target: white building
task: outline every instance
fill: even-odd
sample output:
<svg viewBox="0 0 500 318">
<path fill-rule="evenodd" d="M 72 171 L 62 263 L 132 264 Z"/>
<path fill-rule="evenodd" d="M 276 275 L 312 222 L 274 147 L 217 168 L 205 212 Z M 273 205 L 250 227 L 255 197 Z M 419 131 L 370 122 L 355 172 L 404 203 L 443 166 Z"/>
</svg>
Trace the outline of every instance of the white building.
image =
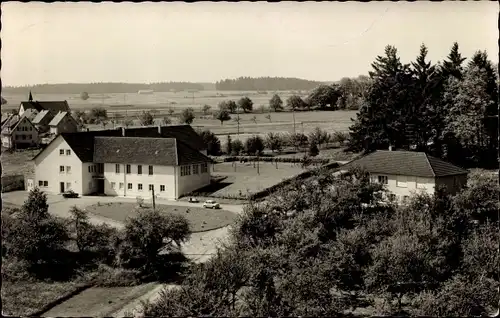
<svg viewBox="0 0 500 318">
<path fill-rule="evenodd" d="M 22 116 L 16 115 L 12 115 L 3 123 L 1 132 L 1 136 L 2 146 L 6 148 L 23 148 L 35 146 L 39 145 L 39 135 L 38 131 L 32 123 L 30 117 L 36 116 L 36 113 L 31 111 L 25 112 Z"/>
<path fill-rule="evenodd" d="M 434 157 L 430 156 L 423 152 L 403 151 L 376 151 L 367 155 L 343 165 L 340 170 L 345 171 L 351 168 L 361 168 L 369 173 L 371 182 L 375 182 L 384 184 L 390 192 L 392 199 L 405 202 L 413 193 L 427 193 L 433 195 L 437 187 L 445 185 L 448 192 L 452 194 L 457 192 L 467 184 L 467 171 L 457 166 Z"/>
<path fill-rule="evenodd" d="M 61 133 L 76 132 L 78 131 L 78 124 L 74 118 L 73 118 L 69 112 L 60 112 L 48 123 L 49 129 L 51 135 L 57 135 Z"/>
<path fill-rule="evenodd" d="M 27 185 L 37 186 L 44 192 L 56 194 L 71 190 L 83 195 L 96 194 L 131 197 L 151 197 L 153 188 L 157 198 L 176 199 L 185 194 L 210 184 L 210 159 L 205 155 L 206 148 L 198 134 L 188 125 L 130 129 L 121 129 L 60 134 L 41 152 L 34 158 L 35 174 L 27 179 Z"/>
</svg>

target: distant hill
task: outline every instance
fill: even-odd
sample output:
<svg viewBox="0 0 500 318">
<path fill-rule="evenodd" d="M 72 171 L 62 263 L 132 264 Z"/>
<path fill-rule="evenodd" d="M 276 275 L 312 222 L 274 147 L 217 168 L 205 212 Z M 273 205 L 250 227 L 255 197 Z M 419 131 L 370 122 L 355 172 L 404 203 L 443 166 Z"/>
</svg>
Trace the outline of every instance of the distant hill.
<svg viewBox="0 0 500 318">
<path fill-rule="evenodd" d="M 314 81 L 296 78 L 272 77 L 261 77 L 257 78 L 245 77 L 241 77 L 236 79 L 227 79 L 216 82 L 215 87 L 217 91 L 278 91 L 301 90 L 309 90 L 314 88 L 323 83 L 318 81 Z"/>
<path fill-rule="evenodd" d="M 164 82 L 160 83 L 152 83 L 148 84 L 132 83 L 74 83 L 52 84 L 41 84 L 30 86 L 11 87 L 7 86 L 2 88 L 2 94 L 27 94 L 31 89 L 34 93 L 43 94 L 79 94 L 84 91 L 90 94 L 121 93 L 136 93 L 140 90 L 152 90 L 156 92 L 181 91 L 186 90 L 194 90 L 198 91 L 205 90 L 206 83 L 174 82 Z"/>
</svg>

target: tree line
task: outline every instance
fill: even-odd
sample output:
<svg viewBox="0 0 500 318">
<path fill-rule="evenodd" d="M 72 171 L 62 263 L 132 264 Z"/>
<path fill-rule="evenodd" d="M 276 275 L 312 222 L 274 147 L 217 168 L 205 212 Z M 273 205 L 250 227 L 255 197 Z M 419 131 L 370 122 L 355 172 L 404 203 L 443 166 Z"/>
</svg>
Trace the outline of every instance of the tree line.
<svg viewBox="0 0 500 318">
<path fill-rule="evenodd" d="M 80 94 L 84 92 L 91 94 L 132 93 L 136 93 L 140 90 L 151 90 L 161 92 L 191 90 L 204 90 L 204 85 L 196 83 L 184 82 L 164 82 L 144 84 L 138 83 L 120 83 L 98 82 L 96 83 L 81 83 L 43 84 L 39 84 L 31 86 L 9 86 L 3 87 L 3 93 L 12 94 L 28 94 L 30 90 L 35 94 Z"/>
<path fill-rule="evenodd" d="M 356 151 L 371 151 L 377 149 L 386 149 L 390 146 L 397 148 L 424 151 L 463 166 L 475 166 L 492 167 L 497 166 L 496 158 L 498 126 L 498 71 L 488 57 L 486 52 L 478 51 L 465 63 L 466 58 L 461 55 L 458 44 L 455 42 L 445 61 L 433 63 L 427 59 L 428 48 L 422 43 L 418 57 L 409 64 L 402 64 L 395 47 L 387 46 L 383 55 L 377 57 L 372 64 L 373 70 L 369 73 L 371 83 L 356 119 L 350 129 L 350 149 Z"/>
<path fill-rule="evenodd" d="M 228 242 L 205 264 L 192 267 L 179 288 L 165 291 L 158 301 L 145 307 L 144 316 L 351 316 L 356 309 L 362 309 L 372 315 L 407 316 L 470 316 L 491 315 L 498 307 L 498 245 L 499 233 L 496 227 L 499 187 L 494 178 L 473 176 L 467 188 L 455 195 L 448 194 L 445 188 L 438 188 L 435 196 L 420 194 L 412 196 L 408 204 L 402 205 L 395 202 L 380 203 L 385 191 L 382 185 L 370 183 L 368 174 L 360 170 L 353 170 L 337 177 L 324 170 L 308 180 L 298 182 L 267 198 L 265 203 L 251 203 L 232 230 Z"/>
<path fill-rule="evenodd" d="M 217 91 L 278 91 L 301 90 L 310 90 L 322 83 L 320 82 L 296 78 L 274 77 L 260 77 L 256 78 L 248 77 L 240 77 L 235 79 L 224 79 L 216 82 L 215 87 Z"/>
</svg>

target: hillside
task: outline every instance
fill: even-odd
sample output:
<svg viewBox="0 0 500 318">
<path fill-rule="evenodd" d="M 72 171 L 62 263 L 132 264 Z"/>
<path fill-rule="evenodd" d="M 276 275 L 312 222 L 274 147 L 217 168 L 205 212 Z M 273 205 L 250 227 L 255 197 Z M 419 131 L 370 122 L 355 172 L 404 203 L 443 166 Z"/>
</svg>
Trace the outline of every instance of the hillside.
<svg viewBox="0 0 500 318">
<path fill-rule="evenodd" d="M 308 90 L 313 89 L 323 83 L 318 81 L 313 81 L 296 78 L 272 77 L 261 77 L 257 78 L 245 77 L 241 77 L 236 79 L 226 79 L 216 82 L 215 86 L 217 91 L 279 91 L 302 90 Z"/>
</svg>

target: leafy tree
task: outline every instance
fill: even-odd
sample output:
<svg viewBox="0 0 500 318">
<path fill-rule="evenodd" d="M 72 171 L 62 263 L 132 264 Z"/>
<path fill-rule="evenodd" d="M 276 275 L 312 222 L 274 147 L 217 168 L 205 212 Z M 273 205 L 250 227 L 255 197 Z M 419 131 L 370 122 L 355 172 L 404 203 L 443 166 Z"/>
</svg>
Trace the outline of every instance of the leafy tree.
<svg viewBox="0 0 500 318">
<path fill-rule="evenodd" d="M 242 97 L 238 102 L 238 107 L 240 108 L 246 113 L 252 112 L 253 108 L 253 103 L 251 99 L 247 97 Z"/>
<path fill-rule="evenodd" d="M 470 277 L 474 277 L 478 279 L 485 277 L 492 279 L 498 278 L 497 273 L 500 262 L 498 251 L 498 243 L 500 238 L 498 228 L 492 223 L 482 225 L 475 229 L 467 239 L 463 243 L 463 266 Z"/>
<path fill-rule="evenodd" d="M 205 116 L 206 115 L 209 113 L 209 112 L 211 108 L 211 106 L 206 104 L 204 106 L 203 104 L 202 110 Z"/>
<path fill-rule="evenodd" d="M 299 133 L 292 133 L 288 135 L 287 142 L 288 145 L 293 147 L 297 150 L 298 150 L 303 147 L 305 147 L 308 143 L 308 138 L 305 134 Z"/>
<path fill-rule="evenodd" d="M 278 94 L 274 94 L 272 98 L 270 99 L 269 103 L 269 107 L 275 111 L 275 112 L 282 111 L 283 109 L 283 102 L 279 95 Z"/>
<path fill-rule="evenodd" d="M 168 115 L 171 116 L 175 113 L 175 110 L 173 108 L 169 108 L 168 111 Z"/>
<path fill-rule="evenodd" d="M 286 104 L 289 109 L 296 110 L 304 109 L 306 107 L 306 103 L 304 101 L 300 96 L 296 95 L 291 95 L 287 100 Z"/>
<path fill-rule="evenodd" d="M 87 92 L 83 92 L 80 94 L 80 98 L 83 100 L 85 100 L 89 99 L 89 94 Z"/>
<path fill-rule="evenodd" d="M 219 103 L 218 108 L 219 106 L 219 110 L 225 110 L 232 114 L 236 113 L 237 109 L 238 106 L 237 106 L 236 102 L 235 102 L 231 100 L 227 100 Z"/>
<path fill-rule="evenodd" d="M 315 142 L 311 142 L 309 146 L 309 148 L 308 152 L 309 156 L 314 157 L 318 155 L 319 154 L 319 150 L 318 147 Z"/>
<path fill-rule="evenodd" d="M 108 115 L 106 109 L 105 109 L 101 107 L 95 107 L 93 108 L 92 108 L 90 113 L 89 116 L 89 123 L 93 124 L 94 123 L 99 123 L 108 119 Z"/>
<path fill-rule="evenodd" d="M 171 118 L 167 116 L 163 117 L 163 121 L 162 119 L 164 125 L 170 125 L 172 122 Z"/>
<path fill-rule="evenodd" d="M 125 119 L 123 123 L 125 127 L 129 127 L 133 125 L 133 121 L 130 119 Z"/>
<path fill-rule="evenodd" d="M 191 125 L 195 118 L 194 111 L 192 108 L 185 108 L 181 113 L 180 118 L 180 122 L 183 123 Z"/>
<path fill-rule="evenodd" d="M 231 154 L 235 155 L 239 155 L 244 149 L 244 147 L 243 143 L 238 139 L 231 141 L 231 146 L 232 150 Z"/>
<path fill-rule="evenodd" d="M 312 143 L 314 143 L 317 145 L 321 145 L 325 143 L 326 143 L 328 134 L 326 131 L 321 130 L 321 128 L 317 127 L 309 134 L 308 140 Z"/>
<path fill-rule="evenodd" d="M 233 151 L 232 150 L 232 140 L 230 135 L 228 134 L 227 138 L 226 149 L 226 154 L 231 155 Z"/>
<path fill-rule="evenodd" d="M 221 124 L 222 126 L 224 121 L 228 121 L 232 118 L 231 117 L 228 111 L 224 109 L 221 109 L 215 113 L 215 118 L 221 122 Z"/>
<path fill-rule="evenodd" d="M 140 118 L 140 122 L 142 126 L 149 126 L 154 124 L 154 119 L 152 114 L 150 113 L 152 112 L 144 111 L 143 111 Z"/>
<path fill-rule="evenodd" d="M 264 143 L 261 137 L 257 135 L 254 135 L 246 140 L 245 143 L 245 152 L 250 155 L 251 154 L 259 155 L 264 149 Z"/>
<path fill-rule="evenodd" d="M 220 141 L 216 135 L 208 130 L 205 130 L 200 133 L 201 137 L 207 147 L 207 154 L 216 156 L 220 154 L 221 150 L 221 146 Z"/>
<path fill-rule="evenodd" d="M 269 132 L 266 136 L 265 142 L 265 146 L 273 152 L 278 151 L 279 153 L 282 149 L 284 143 L 282 135 L 278 133 Z"/>
<path fill-rule="evenodd" d="M 183 216 L 175 214 L 163 214 L 157 211 L 145 210 L 141 210 L 136 217 L 128 219 L 125 228 L 124 237 L 120 249 L 120 260 L 122 265 L 128 268 L 136 268 L 148 274 L 154 273 L 160 264 L 160 258 L 159 253 L 161 250 L 168 249 L 172 250 L 174 242 L 178 246 L 187 241 L 190 235 L 190 226 L 188 220 Z"/>
<path fill-rule="evenodd" d="M 336 109 L 337 102 L 341 95 L 339 87 L 334 84 L 332 85 L 321 85 L 312 91 L 306 99 L 306 104 L 310 107 L 317 107 L 321 109 L 324 109 L 328 107 L 332 109 Z"/>
</svg>

